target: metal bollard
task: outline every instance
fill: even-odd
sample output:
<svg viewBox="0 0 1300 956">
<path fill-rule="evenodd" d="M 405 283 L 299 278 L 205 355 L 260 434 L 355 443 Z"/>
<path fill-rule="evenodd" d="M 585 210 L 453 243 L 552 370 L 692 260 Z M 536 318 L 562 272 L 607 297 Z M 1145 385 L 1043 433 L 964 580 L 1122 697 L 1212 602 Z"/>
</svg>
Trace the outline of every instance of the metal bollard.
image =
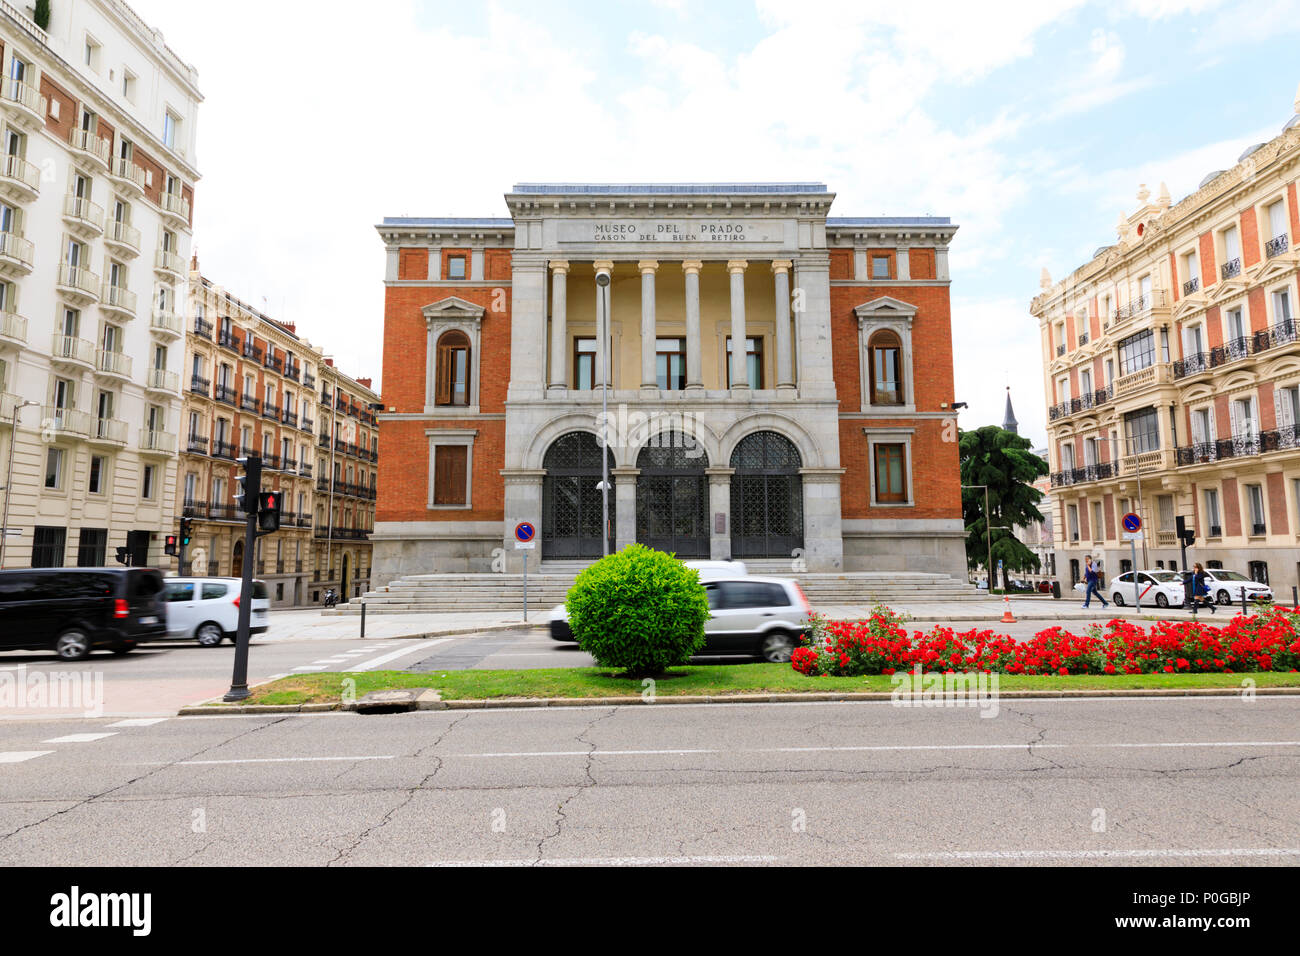
<svg viewBox="0 0 1300 956">
<path fill-rule="evenodd" d="M 1248 614 L 1246 591 L 1245 587 L 1243 586 L 1241 594 L 1242 596 L 1242 606 L 1243 616 Z"/>
<path fill-rule="evenodd" d="M 1294 585 L 1292 589 L 1293 593 L 1293 598 L 1292 607 L 1300 607 L 1300 590 L 1296 587 Z"/>
<path fill-rule="evenodd" d="M 366 604 L 363 599 L 361 602 L 360 638 L 365 639 L 366 623 Z"/>
</svg>

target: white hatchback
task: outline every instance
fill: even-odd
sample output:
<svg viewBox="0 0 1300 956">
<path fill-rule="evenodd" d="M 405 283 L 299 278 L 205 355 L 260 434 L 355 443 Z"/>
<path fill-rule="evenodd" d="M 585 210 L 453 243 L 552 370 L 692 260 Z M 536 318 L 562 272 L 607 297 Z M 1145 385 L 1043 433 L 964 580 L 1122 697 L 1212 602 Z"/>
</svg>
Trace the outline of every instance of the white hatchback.
<svg viewBox="0 0 1300 956">
<path fill-rule="evenodd" d="M 1184 590 L 1183 579 L 1179 573 L 1167 570 L 1157 569 L 1137 572 L 1137 594 L 1142 604 L 1148 606 L 1153 604 L 1162 608 L 1183 606 L 1184 602 Z M 1109 590 L 1112 602 L 1120 606 L 1133 602 L 1135 595 L 1134 572 L 1126 572 L 1112 579 Z"/>
<path fill-rule="evenodd" d="M 217 646 L 227 637 L 234 643 L 237 634 L 241 580 L 233 577 L 221 578 L 174 577 L 165 579 L 164 603 L 167 610 L 168 637 L 172 639 L 195 639 L 202 646 Z M 265 583 L 254 580 L 253 597 L 250 616 L 250 634 L 264 633 L 269 625 L 269 595 Z"/>
<path fill-rule="evenodd" d="M 1244 590 L 1247 601 L 1259 601 L 1270 602 L 1274 600 L 1274 595 L 1269 585 L 1257 582 L 1236 571 L 1206 568 L 1206 582 L 1210 599 L 1221 605 L 1240 604 Z"/>
</svg>

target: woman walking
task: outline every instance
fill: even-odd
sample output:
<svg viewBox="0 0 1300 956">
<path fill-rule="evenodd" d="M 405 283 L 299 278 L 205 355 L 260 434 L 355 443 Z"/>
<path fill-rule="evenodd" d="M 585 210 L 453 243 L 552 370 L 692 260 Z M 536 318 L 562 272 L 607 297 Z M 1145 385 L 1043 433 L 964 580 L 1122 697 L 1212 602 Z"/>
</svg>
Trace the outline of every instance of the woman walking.
<svg viewBox="0 0 1300 956">
<path fill-rule="evenodd" d="M 1089 608 L 1091 599 L 1094 593 L 1102 601 L 1103 607 L 1109 607 L 1109 604 L 1099 590 L 1100 575 L 1094 567 L 1091 556 L 1087 556 L 1086 560 L 1085 575 L 1086 591 L 1084 604 L 1081 606 L 1085 609 Z"/>
<path fill-rule="evenodd" d="M 1193 567 L 1193 575 L 1192 602 L 1193 606 L 1207 606 L 1213 613 L 1217 613 L 1216 604 L 1210 596 L 1206 572 L 1200 562 L 1196 562 Z M 1199 603 L 1203 597 L 1204 604 Z"/>
</svg>

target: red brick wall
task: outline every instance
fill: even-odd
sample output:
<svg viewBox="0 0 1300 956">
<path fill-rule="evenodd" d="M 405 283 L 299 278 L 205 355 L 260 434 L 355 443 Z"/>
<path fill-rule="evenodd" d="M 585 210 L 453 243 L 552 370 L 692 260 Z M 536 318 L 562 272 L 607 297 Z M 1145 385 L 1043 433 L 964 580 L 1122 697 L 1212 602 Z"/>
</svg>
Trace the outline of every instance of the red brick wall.
<svg viewBox="0 0 1300 956">
<path fill-rule="evenodd" d="M 1241 238 L 1243 253 L 1243 268 L 1248 269 L 1260 261 L 1261 251 L 1255 209 L 1252 207 L 1243 211 L 1240 216 L 1241 230 Z"/>
<path fill-rule="evenodd" d="M 1171 285 L 1172 287 L 1171 292 L 1174 304 L 1181 298 L 1181 288 L 1182 284 L 1177 278 L 1179 274 L 1176 254 L 1170 253 L 1169 257 L 1170 263 L 1170 275 L 1172 278 Z"/>
<path fill-rule="evenodd" d="M 1266 475 L 1266 483 L 1269 517 L 1269 531 L 1273 533 L 1287 534 L 1289 530 L 1287 501 L 1284 486 L 1282 472 L 1273 472 Z M 1270 415 L 1272 414 L 1270 402 Z"/>
<path fill-rule="evenodd" d="M 833 280 L 851 280 L 855 278 L 854 252 L 848 249 L 838 249 L 829 251 L 830 263 L 829 278 Z"/>
<path fill-rule="evenodd" d="M 55 137 L 64 144 L 68 143 L 71 130 L 77 127 L 78 119 L 77 101 L 61 87 L 54 83 L 46 74 L 42 74 L 40 84 L 40 93 L 48 99 L 51 106 L 57 100 L 59 104 L 59 116 L 56 120 L 51 114 L 47 105 L 46 127 L 53 132 Z"/>
<path fill-rule="evenodd" d="M 1218 275 L 1215 259 L 1215 249 L 1214 238 L 1212 232 L 1206 232 L 1200 236 L 1199 247 L 1199 258 L 1201 270 L 1201 289 L 1207 289 L 1217 281 Z"/>
<path fill-rule="evenodd" d="M 1221 317 L 1221 311 L 1219 306 L 1213 306 L 1207 309 L 1203 340 L 1207 351 L 1223 345 L 1223 337 Z"/>
<path fill-rule="evenodd" d="M 403 280 L 428 280 L 429 249 L 423 248 L 401 248 L 399 252 L 399 258 L 398 279 Z"/>
<path fill-rule="evenodd" d="M 486 249 L 485 253 L 484 262 L 485 279 L 491 281 L 503 281 L 512 279 L 512 252 L 507 249 Z"/>
<path fill-rule="evenodd" d="M 1257 405 L 1259 412 L 1260 430 L 1271 431 L 1277 427 L 1276 418 L 1276 410 L 1274 402 L 1274 385 L 1271 381 L 1260 385 L 1258 389 Z"/>
<path fill-rule="evenodd" d="M 1290 243 L 1293 250 L 1300 244 L 1300 208 L 1297 208 L 1297 183 L 1292 182 L 1287 189 L 1290 219 Z"/>
<path fill-rule="evenodd" d="M 1113 540 L 1116 536 L 1116 528 L 1114 498 L 1113 494 L 1108 493 L 1104 497 L 1103 509 L 1104 515 L 1105 537 Z"/>
<path fill-rule="evenodd" d="M 1248 292 L 1249 329 L 1253 332 L 1260 331 L 1268 328 L 1268 318 L 1265 291 L 1262 287 L 1255 287 Z"/>
<path fill-rule="evenodd" d="M 379 480 L 376 521 L 504 521 L 504 480 L 499 472 L 504 466 L 505 420 L 454 420 L 384 421 L 380 427 L 385 463 Z M 473 447 L 471 509 L 432 510 L 428 509 L 430 455 L 428 429 L 477 429 Z"/>
<path fill-rule="evenodd" d="M 1219 439 L 1231 438 L 1231 420 L 1229 406 L 1229 400 L 1226 395 L 1220 394 L 1215 396 L 1214 404 L 1215 412 L 1215 428 Z"/>
<path fill-rule="evenodd" d="M 1241 534 L 1241 521 L 1237 481 L 1235 477 L 1224 477 L 1222 484 L 1222 497 L 1223 501 L 1222 516 L 1224 523 L 1224 531 L 1226 536 L 1233 537 Z"/>
<path fill-rule="evenodd" d="M 923 248 L 914 248 L 909 251 L 909 274 L 912 279 L 922 279 L 931 280 L 936 278 L 936 272 L 935 253 L 933 249 Z"/>
</svg>

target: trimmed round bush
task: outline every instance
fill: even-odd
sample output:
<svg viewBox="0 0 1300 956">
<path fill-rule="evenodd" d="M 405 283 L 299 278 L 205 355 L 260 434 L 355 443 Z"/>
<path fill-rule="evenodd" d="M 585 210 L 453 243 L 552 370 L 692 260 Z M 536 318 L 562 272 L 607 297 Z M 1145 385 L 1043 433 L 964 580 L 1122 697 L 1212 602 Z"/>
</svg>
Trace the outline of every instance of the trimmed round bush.
<svg viewBox="0 0 1300 956">
<path fill-rule="evenodd" d="M 598 561 L 580 573 L 568 593 L 566 604 L 570 625 L 579 646 L 604 667 L 618 667 L 630 676 L 657 675 L 668 667 L 685 663 L 705 646 L 704 626 L 710 615 L 707 599 L 696 570 L 688 568 L 674 556 L 635 543 Z"/>
</svg>

